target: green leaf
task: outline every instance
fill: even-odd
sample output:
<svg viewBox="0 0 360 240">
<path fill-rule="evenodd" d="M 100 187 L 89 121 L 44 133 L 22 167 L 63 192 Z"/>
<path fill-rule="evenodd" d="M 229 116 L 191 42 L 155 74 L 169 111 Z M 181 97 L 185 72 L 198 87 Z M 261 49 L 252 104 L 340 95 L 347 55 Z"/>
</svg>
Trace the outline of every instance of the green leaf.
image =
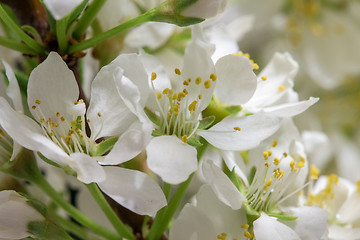
<svg viewBox="0 0 360 240">
<path fill-rule="evenodd" d="M 253 166 L 250 170 L 249 177 L 248 182 L 249 180 L 249 185 L 251 185 L 253 181 L 256 171 L 256 166 Z"/>
<path fill-rule="evenodd" d="M 150 119 L 155 125 L 160 126 L 160 118 L 151 110 L 149 108 L 145 107 L 144 110 L 149 119 Z"/>
<path fill-rule="evenodd" d="M 40 44 L 43 44 L 41 37 L 37 30 L 33 27 L 29 25 L 24 25 L 20 27 L 25 31 L 29 33 L 33 36 L 34 40 Z"/>
<path fill-rule="evenodd" d="M 212 125 L 216 118 L 214 117 L 216 116 L 209 116 L 201 120 L 200 121 L 198 128 L 199 129 L 206 129 Z"/>
<path fill-rule="evenodd" d="M 200 147 L 203 145 L 199 140 L 194 137 L 190 137 L 192 138 L 188 139 L 187 143 L 192 146 L 197 147 L 195 148 Z"/>
<path fill-rule="evenodd" d="M 106 139 L 106 140 L 101 142 L 95 146 L 93 148 L 91 152 L 92 156 L 101 156 L 110 150 L 111 150 L 115 143 L 117 142 L 118 138 L 119 137 L 111 137 L 113 138 Z"/>
<path fill-rule="evenodd" d="M 274 211 L 267 213 L 269 216 L 275 217 L 281 220 L 286 221 L 293 221 L 297 219 L 297 217 L 292 216 L 279 210 L 275 210 L 277 211 Z"/>
<path fill-rule="evenodd" d="M 85 0 L 80 4 L 66 17 L 67 19 L 67 25 L 68 23 L 67 27 L 69 27 L 69 25 L 73 23 L 80 15 L 86 6 L 89 1 L 90 0 Z"/>
</svg>

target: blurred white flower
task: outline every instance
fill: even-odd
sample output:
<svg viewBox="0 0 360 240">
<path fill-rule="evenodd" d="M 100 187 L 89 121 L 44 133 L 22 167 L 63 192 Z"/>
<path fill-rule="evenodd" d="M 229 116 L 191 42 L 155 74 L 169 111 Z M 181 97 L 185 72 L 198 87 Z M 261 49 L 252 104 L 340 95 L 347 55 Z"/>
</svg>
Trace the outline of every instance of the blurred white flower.
<svg viewBox="0 0 360 240">
<path fill-rule="evenodd" d="M 47 7 L 51 13 L 53 17 L 57 20 L 63 19 L 66 16 L 76 8 L 79 4 L 83 2 L 83 0 L 44 0 L 44 2 Z"/>
<path fill-rule="evenodd" d="M 27 225 L 31 221 L 40 221 L 44 219 L 36 210 L 31 207 L 26 203 L 27 199 L 21 196 L 13 190 L 5 190 L 0 192 L 0 239 L 20 239 L 33 236 L 28 231 Z"/>
</svg>

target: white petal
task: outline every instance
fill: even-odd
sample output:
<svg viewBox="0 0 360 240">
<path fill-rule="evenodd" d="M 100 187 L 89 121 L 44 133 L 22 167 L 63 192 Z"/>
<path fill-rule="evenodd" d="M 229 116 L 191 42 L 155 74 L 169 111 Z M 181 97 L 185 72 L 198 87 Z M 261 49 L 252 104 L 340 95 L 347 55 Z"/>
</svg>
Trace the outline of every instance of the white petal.
<svg viewBox="0 0 360 240">
<path fill-rule="evenodd" d="M 360 235 L 360 228 L 351 228 L 343 227 L 335 225 L 331 225 L 330 227 L 329 225 L 329 238 L 333 240 L 358 240 Z"/>
<path fill-rule="evenodd" d="M 206 179 L 207 183 L 209 183 L 217 197 L 224 203 L 230 207 L 235 210 L 240 209 L 245 198 L 221 169 L 215 165 L 211 161 L 207 161 L 209 162 L 203 163 L 203 174 Z"/>
<path fill-rule="evenodd" d="M 209 185 L 205 184 L 200 189 L 196 196 L 196 202 L 197 208 L 201 210 L 212 222 L 214 226 L 214 230 L 216 231 L 217 235 L 223 233 L 227 233 L 229 239 L 240 237 L 244 235 L 244 229 L 238 227 L 246 222 L 246 212 L 241 209 L 239 210 L 234 210 L 230 207 L 219 200 Z M 215 239 L 213 235 L 213 239 Z"/>
<path fill-rule="evenodd" d="M 264 213 L 261 213 L 261 216 L 253 223 L 254 225 L 254 232 L 256 239 L 257 240 L 301 240 L 299 236 L 296 233 L 296 232 L 284 224 L 283 224 L 279 222 L 275 219 L 271 217 L 270 217 Z"/>
<path fill-rule="evenodd" d="M 293 84 L 293 80 L 298 70 L 298 65 L 296 61 L 292 58 L 290 54 L 286 53 L 282 54 L 278 53 L 275 53 L 271 60 L 264 69 L 258 76 L 258 85 L 256 91 L 254 95 L 246 105 L 248 107 L 264 107 L 269 106 L 273 103 L 277 101 L 284 93 L 285 95 L 286 90 L 291 88 Z M 283 86 L 286 88 L 284 91 L 280 91 L 278 87 Z M 261 79 L 262 76 L 266 76 L 267 80 L 265 81 Z"/>
<path fill-rule="evenodd" d="M 218 98 L 222 101 L 228 104 L 235 105 L 239 105 L 244 103 L 250 99 L 254 93 L 256 89 L 257 83 L 256 76 L 253 71 L 253 67 L 248 58 L 242 56 L 228 55 L 221 58 L 217 61 L 215 66 L 218 79 L 217 82 L 217 86 L 215 92 Z"/>
<path fill-rule="evenodd" d="M 240 118 L 234 117 L 229 117 L 224 119 L 220 122 L 215 125 L 208 130 L 198 130 L 197 134 L 205 138 L 209 143 L 218 148 L 224 150 L 230 150 L 234 151 L 243 150 L 247 150 L 255 147 L 260 144 L 260 142 L 274 133 L 280 126 L 280 119 L 276 117 L 266 114 L 256 114 Z M 240 127 L 242 131 L 235 131 L 233 127 Z"/>
<path fill-rule="evenodd" d="M 207 240 L 214 239 L 217 234 L 214 230 L 214 227 L 211 220 L 201 211 L 197 208 L 187 203 L 178 217 L 175 221 L 170 230 L 169 240 L 188 240 L 192 239 L 192 237 L 196 236 L 195 239 L 203 240 Z"/>
<path fill-rule="evenodd" d="M 127 130 L 127 129 L 136 118 L 123 101 L 118 92 L 116 86 L 118 81 L 123 77 L 120 67 L 114 63 L 108 65 L 103 67 L 96 76 L 91 85 L 91 96 L 88 110 L 87 111 L 87 117 L 90 121 L 89 127 L 90 126 L 93 139 L 109 136 L 116 136 L 121 134 Z M 97 114 L 100 113 L 101 117 Z"/>
<path fill-rule="evenodd" d="M 215 85 L 216 82 L 212 82 L 210 89 L 205 89 L 203 83 L 209 78 L 212 73 L 216 74 L 214 64 L 212 61 L 211 56 L 214 46 L 208 42 L 204 41 L 202 31 L 199 26 L 193 28 L 193 35 L 192 40 L 187 46 L 185 50 L 184 62 L 181 75 L 179 81 L 183 82 L 189 78 L 192 80 L 188 86 L 188 90 L 189 94 L 187 96 L 189 103 L 195 100 L 198 100 L 198 93 L 202 94 L 202 99 L 200 103 L 199 110 L 202 110 L 206 108 L 211 100 Z M 199 85 L 195 83 L 195 78 L 199 77 L 203 80 Z"/>
<path fill-rule="evenodd" d="M 145 141 L 148 137 L 144 135 L 150 135 L 150 133 L 147 133 L 141 130 L 135 129 L 130 129 L 124 133 L 118 140 L 113 147 L 109 154 L 105 156 L 105 159 L 100 163 L 106 165 L 116 165 L 127 161 L 133 158 L 139 154 L 143 150 L 144 150 L 148 142 L 149 141 Z"/>
<path fill-rule="evenodd" d="M 327 212 L 321 208 L 315 207 L 311 207 L 303 206 L 305 207 L 294 208 L 296 207 L 290 208 L 291 215 L 298 217 L 295 221 L 288 223 L 290 224 L 294 223 L 294 228 L 293 228 L 302 240 L 317 240 L 321 238 L 327 230 Z"/>
<path fill-rule="evenodd" d="M 78 116 L 84 115 L 85 108 L 74 105 L 74 101 L 78 100 L 79 94 L 78 86 L 73 73 L 59 55 L 55 52 L 51 52 L 47 58 L 33 70 L 29 77 L 28 88 L 28 104 L 31 112 L 35 119 L 39 122 L 42 117 L 46 120 L 50 118 L 55 122 L 58 118 L 55 113 L 59 112 L 67 121 L 72 121 Z M 41 103 L 39 105 L 34 102 L 39 99 Z M 32 106 L 35 106 L 41 109 L 33 109 Z M 41 110 L 43 116 L 37 113 Z"/>
<path fill-rule="evenodd" d="M 70 159 L 67 164 L 77 172 L 77 177 L 78 179 L 86 184 L 93 182 L 100 182 L 104 180 L 105 178 L 105 173 L 102 167 L 98 164 L 96 160 L 88 155 L 83 153 L 73 153 L 70 155 Z"/>
<path fill-rule="evenodd" d="M 207 18 L 209 18 L 215 16 L 224 10 L 227 2 L 226 0 L 198 0 L 191 5 L 182 12 L 181 14 L 186 17 Z"/>
<path fill-rule="evenodd" d="M 356 190 L 344 203 L 340 209 L 338 213 L 337 218 L 341 223 L 349 223 L 356 222 L 359 218 L 360 220 L 360 193 Z"/>
<path fill-rule="evenodd" d="M 175 25 L 170 24 L 166 23 L 154 22 L 147 22 L 134 29 L 127 34 L 124 40 L 125 44 L 130 47 L 136 49 L 146 47 L 148 47 L 153 50 L 163 45 L 169 38 L 173 33 L 175 29 Z"/>
<path fill-rule="evenodd" d="M 178 184 L 184 181 L 188 178 L 190 174 L 197 170 L 197 152 L 195 148 L 189 145 L 184 143 L 174 135 L 169 136 L 161 136 L 153 138 L 148 145 L 146 149 L 147 153 L 147 159 L 148 165 L 151 170 L 157 174 L 166 182 L 173 184 Z"/>
<path fill-rule="evenodd" d="M 318 101 L 320 99 L 318 98 L 310 97 L 309 100 L 300 101 L 300 102 L 291 103 L 283 104 L 278 106 L 270 107 L 264 109 L 264 112 L 270 113 L 276 116 L 281 117 L 292 117 L 297 115 L 303 112 Z"/>
<path fill-rule="evenodd" d="M 54 18 L 57 20 L 59 20 L 65 17 L 66 16 L 75 9 L 77 5 L 84 1 L 82 0 L 44 0 L 44 2 Z"/>
<path fill-rule="evenodd" d="M 10 107 L 8 103 L 4 98 L 0 98 L 0 124 L 9 135 L 18 143 L 28 149 L 41 152 L 45 157 L 62 165 L 64 164 L 64 161 L 69 157 L 66 153 L 53 142 L 43 135 L 42 131 L 38 124 L 28 117 L 20 113 L 15 111 Z"/>
<path fill-rule="evenodd" d="M 98 184 L 102 191 L 104 192 L 120 204 L 138 214 L 145 215 L 155 216 L 157 211 L 166 205 L 166 199 L 160 187 L 149 176 L 142 172 L 133 170 L 116 167 L 104 167 L 106 174 L 106 180 Z"/>
<path fill-rule="evenodd" d="M 6 75 L 9 81 L 9 85 L 6 91 L 7 94 L 11 99 L 15 110 L 21 112 L 22 114 L 24 110 L 23 108 L 22 99 L 18 82 L 13 71 L 10 66 L 7 62 L 3 61 L 2 62 L 5 67 L 6 73 Z"/>
</svg>

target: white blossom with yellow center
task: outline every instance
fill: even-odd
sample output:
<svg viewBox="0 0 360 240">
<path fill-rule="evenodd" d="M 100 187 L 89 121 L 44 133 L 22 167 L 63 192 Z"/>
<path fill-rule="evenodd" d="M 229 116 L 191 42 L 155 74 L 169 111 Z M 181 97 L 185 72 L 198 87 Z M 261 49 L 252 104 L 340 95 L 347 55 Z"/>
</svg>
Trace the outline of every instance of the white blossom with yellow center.
<svg viewBox="0 0 360 240">
<path fill-rule="evenodd" d="M 135 77 L 127 72 L 134 72 L 125 65 L 121 70 L 118 65 L 122 61 L 128 62 L 129 55 L 121 56 L 100 71 L 92 83 L 92 88 L 90 105 L 85 118 L 85 104 L 82 100 L 78 100 L 79 90 L 74 75 L 57 53 L 51 52 L 46 60 L 33 70 L 30 76 L 28 84 L 28 103 L 30 111 L 36 121 L 12 109 L 5 99 L 0 98 L 0 124 L 10 137 L 24 147 L 40 153 L 49 160 L 63 167 L 69 167 L 76 172 L 77 178 L 84 183 L 96 182 L 103 191 L 122 205 L 139 214 L 153 215 L 167 203 L 159 186 L 147 175 L 141 172 L 128 169 L 101 165 L 115 165 L 129 160 L 137 155 L 144 147 L 143 137 L 146 132 L 145 127 L 147 123 L 141 124 L 118 94 L 117 85 L 118 78 Z M 96 152 L 97 138 L 119 137 L 112 150 L 105 156 L 98 156 Z M 91 136 L 86 133 L 86 122 L 91 130 Z M 137 187 L 140 182 L 147 191 Z"/>
</svg>

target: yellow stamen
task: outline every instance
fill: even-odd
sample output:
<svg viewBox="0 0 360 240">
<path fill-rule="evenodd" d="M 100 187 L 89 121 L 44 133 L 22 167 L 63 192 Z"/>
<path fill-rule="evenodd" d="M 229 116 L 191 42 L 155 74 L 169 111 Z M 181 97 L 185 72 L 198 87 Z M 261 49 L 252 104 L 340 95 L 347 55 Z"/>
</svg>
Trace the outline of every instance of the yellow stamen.
<svg viewBox="0 0 360 240">
<path fill-rule="evenodd" d="M 205 88 L 208 89 L 211 87 L 211 81 L 210 80 L 206 80 L 204 83 Z"/>
<path fill-rule="evenodd" d="M 158 100 L 161 99 L 162 95 L 160 92 L 157 92 L 156 95 Z"/>
<path fill-rule="evenodd" d="M 152 72 L 151 75 L 151 80 L 153 81 L 157 78 L 157 74 L 154 72 Z"/>
<path fill-rule="evenodd" d="M 180 75 L 181 75 L 181 71 L 177 68 L 175 68 L 175 74 Z"/>
<path fill-rule="evenodd" d="M 310 168 L 310 178 L 315 180 L 318 179 L 319 173 L 320 175 L 320 171 L 315 165 L 311 165 Z"/>
<path fill-rule="evenodd" d="M 234 127 L 233 129 L 236 131 L 241 131 L 241 128 L 239 127 Z"/>
<path fill-rule="evenodd" d="M 267 79 L 267 77 L 265 76 L 261 76 L 261 79 L 264 81 L 268 80 Z"/>
<path fill-rule="evenodd" d="M 202 81 L 201 77 L 197 77 L 195 80 L 195 82 L 198 86 Z"/>
<path fill-rule="evenodd" d="M 184 143 L 187 143 L 188 141 L 187 135 L 183 135 L 181 139 Z"/>
<path fill-rule="evenodd" d="M 38 99 L 34 101 L 36 102 L 35 103 L 38 105 L 42 104 L 40 103 L 42 102 Z"/>
</svg>

